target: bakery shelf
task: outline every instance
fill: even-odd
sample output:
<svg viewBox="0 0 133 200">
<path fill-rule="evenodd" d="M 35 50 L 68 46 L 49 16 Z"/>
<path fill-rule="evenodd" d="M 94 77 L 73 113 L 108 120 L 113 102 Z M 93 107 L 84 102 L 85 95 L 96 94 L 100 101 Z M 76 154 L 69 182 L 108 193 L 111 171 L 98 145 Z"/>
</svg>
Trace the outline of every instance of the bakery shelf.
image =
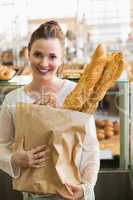
<svg viewBox="0 0 133 200">
<path fill-rule="evenodd" d="M 112 156 L 112 163 L 114 158 L 114 157 L 118 156 L 119 160 L 119 166 L 117 166 L 121 169 L 128 169 L 129 165 L 129 159 L 130 161 L 129 152 L 129 95 L 129 85 L 128 81 L 120 81 L 118 82 L 117 83 L 117 91 L 114 91 L 113 89 L 114 94 L 113 92 L 111 95 L 112 96 L 117 96 L 118 103 L 115 109 L 114 101 L 112 97 L 111 98 L 110 105 L 112 106 L 113 112 L 107 109 L 102 108 L 104 107 L 99 107 L 98 111 L 94 114 L 95 119 L 105 120 L 109 120 L 113 122 L 117 120 L 120 124 L 120 134 L 118 135 L 114 135 L 109 138 L 99 141 L 101 152 L 102 150 L 101 159 L 108 159 L 110 160 Z M 111 89 L 106 95 L 106 96 L 110 96 Z"/>
</svg>

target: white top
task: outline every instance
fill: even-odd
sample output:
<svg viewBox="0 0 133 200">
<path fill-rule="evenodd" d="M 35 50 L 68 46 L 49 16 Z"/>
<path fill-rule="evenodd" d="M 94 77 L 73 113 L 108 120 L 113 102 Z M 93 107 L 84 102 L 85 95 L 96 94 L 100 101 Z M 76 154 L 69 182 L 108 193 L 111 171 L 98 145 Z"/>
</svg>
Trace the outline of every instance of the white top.
<svg viewBox="0 0 133 200">
<path fill-rule="evenodd" d="M 11 160 L 12 152 L 9 148 L 9 145 L 13 143 L 14 142 L 15 126 L 14 120 L 15 118 L 16 103 L 20 102 L 25 103 L 32 103 L 36 100 L 34 98 L 30 96 L 25 92 L 24 87 L 21 87 L 21 88 L 14 90 L 6 95 L 6 96 L 2 105 L 0 115 L 0 169 L 4 171 L 14 178 L 16 177 L 17 178 L 20 174 L 20 170 L 19 168 L 15 168 L 11 164 Z M 83 145 L 82 151 L 79 163 L 79 167 L 82 179 L 84 194 L 84 199 L 86 200 L 90 200 L 94 199 L 94 191 L 93 189 L 97 179 L 97 175 L 99 170 L 99 147 L 96 135 L 96 131 L 95 126 L 94 119 L 92 115 L 88 115 L 88 119 L 89 133 L 87 133 L 84 140 Z M 58 94 L 57 100 L 57 104 L 61 106 L 62 105 L 67 94 L 71 92 L 75 86 L 75 83 L 71 81 L 67 80 L 66 79 L 63 86 L 60 90 Z"/>
</svg>

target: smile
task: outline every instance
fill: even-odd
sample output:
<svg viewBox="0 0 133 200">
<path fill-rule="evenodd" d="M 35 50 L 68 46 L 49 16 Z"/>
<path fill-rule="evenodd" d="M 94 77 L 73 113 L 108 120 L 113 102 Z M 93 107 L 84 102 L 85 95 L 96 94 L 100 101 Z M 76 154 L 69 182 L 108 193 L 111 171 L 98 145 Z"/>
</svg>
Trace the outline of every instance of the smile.
<svg viewBox="0 0 133 200">
<path fill-rule="evenodd" d="M 37 68 L 38 72 L 44 75 L 45 74 L 46 74 L 54 69 L 48 68 Z"/>
</svg>

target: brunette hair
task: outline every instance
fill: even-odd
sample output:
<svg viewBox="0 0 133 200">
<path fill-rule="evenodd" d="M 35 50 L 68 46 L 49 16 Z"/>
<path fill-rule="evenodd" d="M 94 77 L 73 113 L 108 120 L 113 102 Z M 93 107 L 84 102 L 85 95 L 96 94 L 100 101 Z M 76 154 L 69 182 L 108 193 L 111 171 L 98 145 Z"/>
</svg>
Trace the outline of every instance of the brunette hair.
<svg viewBox="0 0 133 200">
<path fill-rule="evenodd" d="M 28 45 L 28 49 L 30 52 L 33 43 L 35 43 L 33 42 L 39 39 L 52 39 L 56 38 L 59 39 L 60 43 L 61 42 L 62 47 L 64 47 L 64 38 L 65 38 L 62 30 L 59 24 L 57 24 L 59 23 L 53 20 L 49 21 L 48 21 L 42 24 L 32 33 L 30 41 Z"/>
</svg>

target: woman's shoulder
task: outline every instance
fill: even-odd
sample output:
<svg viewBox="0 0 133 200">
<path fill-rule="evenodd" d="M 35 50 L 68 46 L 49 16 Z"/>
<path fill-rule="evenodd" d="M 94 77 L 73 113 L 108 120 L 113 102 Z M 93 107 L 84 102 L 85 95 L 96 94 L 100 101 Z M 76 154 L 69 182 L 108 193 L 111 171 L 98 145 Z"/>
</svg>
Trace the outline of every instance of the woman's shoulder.
<svg viewBox="0 0 133 200">
<path fill-rule="evenodd" d="M 24 91 L 24 87 L 20 87 L 20 88 L 15 89 L 8 93 L 5 97 L 5 99 L 7 103 L 16 102 L 18 98 L 22 98 L 20 97 L 25 95 Z"/>
<path fill-rule="evenodd" d="M 8 98 L 13 97 L 11 96 L 15 96 L 24 92 L 24 87 L 20 87 L 18 88 L 13 90 L 9 92 L 6 96 Z"/>
</svg>

